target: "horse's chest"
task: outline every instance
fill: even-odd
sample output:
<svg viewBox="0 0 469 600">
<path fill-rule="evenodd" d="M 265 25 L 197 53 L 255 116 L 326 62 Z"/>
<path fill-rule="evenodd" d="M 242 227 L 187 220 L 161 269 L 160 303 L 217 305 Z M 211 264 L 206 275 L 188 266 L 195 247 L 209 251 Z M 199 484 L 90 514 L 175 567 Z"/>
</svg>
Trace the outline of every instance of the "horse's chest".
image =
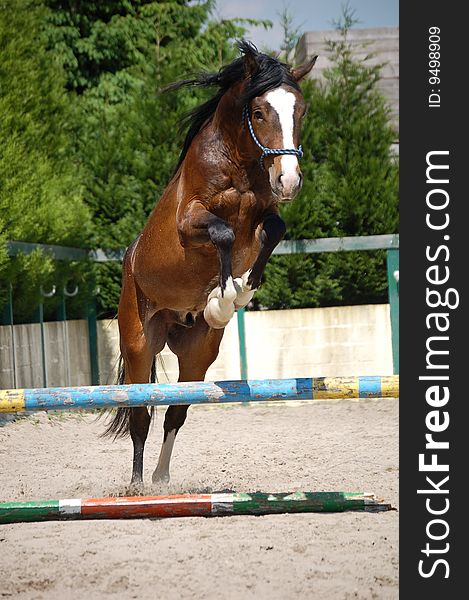
<svg viewBox="0 0 469 600">
<path fill-rule="evenodd" d="M 245 191 L 241 191 L 235 188 L 231 188 L 215 196 L 213 203 L 212 210 L 216 215 L 225 220 L 232 226 L 235 231 L 239 229 L 254 229 L 257 225 L 256 221 L 259 216 L 258 202 L 255 194 L 251 190 Z"/>
<path fill-rule="evenodd" d="M 211 211 L 218 216 L 226 221 L 233 229 L 235 236 L 235 241 L 232 256 L 233 270 L 237 276 L 249 267 L 257 254 L 259 249 L 258 236 L 255 234 L 261 221 L 262 210 L 260 201 L 251 190 L 245 191 L 241 191 L 233 187 L 218 195 L 215 201 L 212 205 Z"/>
</svg>

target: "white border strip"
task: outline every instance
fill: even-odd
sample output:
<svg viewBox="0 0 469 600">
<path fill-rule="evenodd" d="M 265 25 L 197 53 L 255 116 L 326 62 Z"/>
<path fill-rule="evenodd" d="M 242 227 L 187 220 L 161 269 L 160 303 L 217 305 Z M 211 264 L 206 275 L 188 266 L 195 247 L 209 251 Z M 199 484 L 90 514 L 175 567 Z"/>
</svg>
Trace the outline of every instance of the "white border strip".
<svg viewBox="0 0 469 600">
<path fill-rule="evenodd" d="M 62 514 L 81 514 L 81 510 L 82 500 L 80 499 L 60 499 L 59 502 L 59 512 Z"/>
<path fill-rule="evenodd" d="M 233 514 L 233 505 L 234 493 L 215 493 L 211 495 L 211 503 L 212 501 L 211 511 L 212 515 Z"/>
</svg>

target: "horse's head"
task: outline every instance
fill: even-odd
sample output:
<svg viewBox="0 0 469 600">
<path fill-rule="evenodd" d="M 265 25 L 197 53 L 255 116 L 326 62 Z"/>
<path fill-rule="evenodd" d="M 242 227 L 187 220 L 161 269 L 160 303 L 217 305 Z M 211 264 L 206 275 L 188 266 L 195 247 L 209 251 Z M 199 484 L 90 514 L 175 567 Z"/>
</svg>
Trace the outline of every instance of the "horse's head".
<svg viewBox="0 0 469 600">
<path fill-rule="evenodd" d="M 204 73 L 193 79 L 184 80 L 168 85 L 165 90 L 176 90 L 185 86 L 216 86 L 218 90 L 216 94 L 190 112 L 184 122 L 189 124 L 184 144 L 175 172 L 180 168 L 193 142 L 210 118 L 214 118 L 218 126 L 225 124 L 224 132 L 235 136 L 235 143 L 244 163 L 258 162 L 268 178 L 274 196 L 280 201 L 286 202 L 293 199 L 302 187 L 302 174 L 297 160 L 303 155 L 300 143 L 301 124 L 306 108 L 299 82 L 311 71 L 316 61 L 317 55 L 294 70 L 276 58 L 258 51 L 254 45 L 242 40 L 239 44 L 241 56 L 215 73 Z"/>
<path fill-rule="evenodd" d="M 260 165 L 267 173 L 273 194 L 283 203 L 292 200 L 300 190 L 302 185 L 302 175 L 299 164 L 299 158 L 303 155 L 300 143 L 301 124 L 306 111 L 306 104 L 298 83 L 311 71 L 316 61 L 317 55 L 296 69 L 290 69 L 275 59 L 251 50 L 247 44 L 243 49 L 248 84 L 246 92 L 252 91 L 244 107 L 244 118 L 253 143 L 253 151 L 259 159 Z"/>
</svg>

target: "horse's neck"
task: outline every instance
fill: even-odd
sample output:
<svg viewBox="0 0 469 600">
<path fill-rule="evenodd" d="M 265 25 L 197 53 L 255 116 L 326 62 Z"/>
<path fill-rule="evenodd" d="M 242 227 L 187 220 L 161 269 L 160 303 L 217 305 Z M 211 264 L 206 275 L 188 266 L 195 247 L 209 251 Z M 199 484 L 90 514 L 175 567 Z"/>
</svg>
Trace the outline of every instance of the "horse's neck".
<svg viewBox="0 0 469 600">
<path fill-rule="evenodd" d="M 272 194 L 266 173 L 260 170 L 258 162 L 258 156 L 250 138 L 248 129 L 243 125 L 243 108 L 239 101 L 240 91 L 237 87 L 227 91 L 221 99 L 214 114 L 201 133 L 192 143 L 203 148 L 221 148 L 220 141 L 223 145 L 223 150 L 217 160 L 216 166 L 212 164 L 206 169 L 199 169 L 210 181 L 211 192 L 217 195 L 233 188 L 241 194 L 252 193 L 256 198 L 256 210 L 266 210 L 273 202 Z M 193 172 L 190 177 L 183 177 L 184 186 L 190 188 L 194 183 Z M 216 174 L 212 173 L 213 177 L 209 177 L 212 167 L 216 169 Z M 204 152 L 200 152 L 200 160 L 203 160 Z"/>
<path fill-rule="evenodd" d="M 237 157 L 242 156 L 248 158 L 248 148 L 247 141 L 243 124 L 243 108 L 239 102 L 240 90 L 238 85 L 225 93 L 221 99 L 213 116 L 212 123 L 214 131 L 220 132 L 227 147 Z"/>
<path fill-rule="evenodd" d="M 233 176 L 239 179 L 241 187 L 245 188 L 248 183 L 250 188 L 253 184 L 256 188 L 257 157 L 253 155 L 253 150 L 248 131 L 243 122 L 243 108 L 239 102 L 240 91 L 236 88 L 227 92 L 222 98 L 212 118 L 211 127 L 214 136 L 221 137 L 223 141 L 224 149 L 226 156 L 233 167 Z"/>
</svg>

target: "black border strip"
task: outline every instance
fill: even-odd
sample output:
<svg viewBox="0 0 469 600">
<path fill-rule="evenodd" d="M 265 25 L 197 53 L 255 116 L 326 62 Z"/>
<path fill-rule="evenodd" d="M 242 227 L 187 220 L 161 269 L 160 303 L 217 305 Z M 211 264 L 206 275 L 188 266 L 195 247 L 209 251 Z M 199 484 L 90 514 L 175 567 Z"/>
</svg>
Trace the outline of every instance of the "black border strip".
<svg viewBox="0 0 469 600">
<path fill-rule="evenodd" d="M 468 452 L 463 441 L 467 435 L 469 392 L 465 381 L 468 341 L 466 257 L 469 253 L 469 233 L 464 211 L 467 200 L 465 177 L 469 171 L 467 143 L 468 110 L 463 89 L 466 83 L 465 44 L 467 34 L 461 4 L 429 0 L 425 3 L 400 2 L 400 161 L 401 165 L 400 308 L 401 321 L 400 376 L 400 598 L 423 597 L 427 599 L 463 597 L 465 586 L 465 526 L 467 519 L 462 513 L 462 480 L 467 471 L 465 463 Z M 432 85 L 429 80 L 429 38 L 431 26 L 440 29 L 440 82 Z M 449 471 L 419 470 L 419 454 L 424 454 L 422 462 L 428 465 L 433 460 L 440 465 L 448 465 Z M 449 449 L 426 449 L 426 435 L 431 433 L 434 440 L 449 443 Z M 437 291 L 455 307 L 428 306 L 439 303 L 437 293 L 427 297 L 427 289 Z M 427 158 L 430 162 L 448 165 L 449 170 L 430 170 L 427 182 Z M 432 229 L 426 221 L 428 213 L 431 224 L 449 222 L 444 229 Z M 440 210 L 429 207 L 427 202 L 444 204 L 448 196 L 448 206 Z M 448 381 L 441 379 L 419 379 L 419 377 L 449 377 Z M 429 279 L 443 280 L 448 275 L 446 283 L 430 283 Z M 448 401 L 437 401 L 445 396 L 445 386 L 449 395 Z M 427 317 L 432 313 L 441 313 L 442 317 Z M 435 350 L 442 350 L 446 354 L 431 354 Z M 432 150 L 446 153 L 428 155 Z M 428 511 L 444 511 L 439 516 Z M 441 426 L 442 432 L 430 431 Z M 442 538 L 433 541 L 429 535 Z M 418 489 L 431 491 L 418 494 Z M 441 328 L 448 331 L 438 331 L 437 321 Z M 447 183 L 435 182 L 447 178 Z"/>
</svg>

